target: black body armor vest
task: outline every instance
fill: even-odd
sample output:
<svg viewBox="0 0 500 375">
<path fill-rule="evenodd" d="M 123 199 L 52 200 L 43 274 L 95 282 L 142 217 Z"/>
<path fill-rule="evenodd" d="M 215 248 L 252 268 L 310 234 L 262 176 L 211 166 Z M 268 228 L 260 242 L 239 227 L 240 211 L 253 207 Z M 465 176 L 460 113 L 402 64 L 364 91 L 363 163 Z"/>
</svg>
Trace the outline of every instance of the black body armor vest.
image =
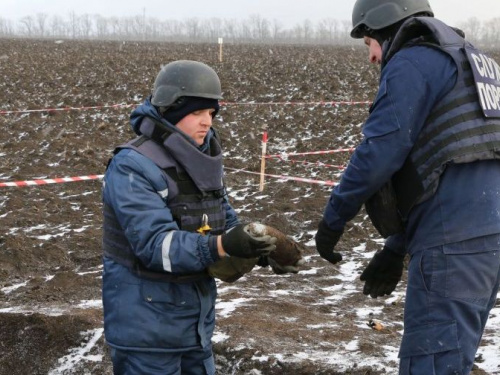
<svg viewBox="0 0 500 375">
<path fill-rule="evenodd" d="M 478 95 L 477 82 L 469 53 L 482 55 L 456 31 L 435 18 L 429 17 L 416 17 L 408 20 L 401 27 L 384 57 L 387 63 L 400 49 L 417 45 L 423 45 L 438 49 L 452 57 L 457 67 L 457 80 L 453 89 L 448 93 L 433 107 L 413 148 L 402 169 L 397 172 L 389 183 L 365 203 L 366 209 L 374 225 L 383 237 L 403 231 L 403 223 L 413 206 L 430 198 L 438 188 L 440 177 L 449 163 L 459 164 L 500 158 L 500 121 L 498 117 L 486 117 L 485 109 Z"/>
<path fill-rule="evenodd" d="M 151 159 L 162 171 L 167 181 L 168 191 L 158 192 L 164 198 L 180 230 L 195 232 L 205 224 L 204 219 L 208 222 L 211 229 L 210 234 L 216 235 L 224 233 L 226 215 L 223 205 L 225 190 L 222 177 L 222 150 L 217 136 L 210 138 L 209 154 L 203 153 L 182 134 L 173 132 L 168 129 L 161 123 L 145 116 L 140 126 L 140 130 L 143 135 L 115 149 L 114 154 L 118 153 L 121 149 L 130 148 Z M 104 254 L 143 277 L 176 282 L 190 282 L 208 276 L 206 272 L 187 275 L 176 275 L 166 272 L 155 272 L 146 270 L 135 256 L 112 208 L 105 204 L 104 208 L 103 239 L 103 248 Z"/>
</svg>

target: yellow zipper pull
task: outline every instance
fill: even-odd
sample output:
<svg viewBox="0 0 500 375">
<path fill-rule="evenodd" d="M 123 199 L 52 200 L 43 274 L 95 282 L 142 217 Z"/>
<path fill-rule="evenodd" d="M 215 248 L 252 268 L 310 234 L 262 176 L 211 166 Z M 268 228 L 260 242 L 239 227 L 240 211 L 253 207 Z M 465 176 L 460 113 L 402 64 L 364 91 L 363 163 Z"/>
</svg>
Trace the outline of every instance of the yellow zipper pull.
<svg viewBox="0 0 500 375">
<path fill-rule="evenodd" d="M 203 235 L 205 235 L 209 233 L 212 228 L 208 225 L 208 216 L 207 214 L 203 214 L 202 219 L 202 223 L 201 227 L 197 229 L 197 232 Z"/>
</svg>

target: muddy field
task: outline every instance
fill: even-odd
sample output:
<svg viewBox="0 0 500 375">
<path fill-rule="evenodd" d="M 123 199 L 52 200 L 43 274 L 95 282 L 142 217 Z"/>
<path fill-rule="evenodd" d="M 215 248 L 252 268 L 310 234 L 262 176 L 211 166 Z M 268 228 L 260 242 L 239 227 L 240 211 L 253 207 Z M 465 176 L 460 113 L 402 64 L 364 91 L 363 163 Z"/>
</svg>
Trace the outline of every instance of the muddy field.
<svg viewBox="0 0 500 375">
<path fill-rule="evenodd" d="M 0 114 L 0 182 L 103 174 L 114 146 L 134 137 L 127 122 L 131 109 L 148 95 L 160 66 L 178 58 L 205 61 L 217 71 L 223 84 L 224 103 L 214 125 L 220 131 L 225 151 L 225 165 L 231 201 L 243 221 L 260 221 L 277 227 L 305 246 L 306 265 L 298 275 L 275 275 L 268 269 L 256 269 L 234 284 L 220 282 L 216 334 L 213 342 L 219 374 L 393 374 L 397 372 L 397 351 L 401 337 L 405 282 L 387 299 L 371 300 L 362 295 L 359 273 L 382 243 L 363 212 L 352 222 L 339 245 L 346 261 L 334 266 L 326 263 L 315 252 L 312 239 L 331 187 L 268 176 L 264 191 L 259 193 L 259 176 L 248 172 L 259 172 L 262 130 L 269 131 L 268 154 L 282 154 L 341 149 L 354 146 L 360 141 L 360 129 L 369 105 L 328 104 L 324 102 L 371 101 L 376 91 L 378 68 L 369 65 L 364 48 L 297 46 L 225 46 L 223 63 L 218 61 L 218 45 L 6 40 L 0 40 L 0 111 L 16 112 Z M 0 375 L 53 374 L 112 374 L 102 330 L 101 290 L 101 220 L 100 179 L 38 186 L 0 188 Z M 321 180 L 338 180 L 340 168 L 348 161 L 349 153 L 267 159 L 267 174 Z M 475 375 L 500 373 L 484 366 L 492 361 L 486 356 L 497 348 L 500 309 L 496 308 L 483 341 L 483 354 L 478 359 Z M 382 331 L 372 330 L 366 323 L 372 318 L 385 325 Z M 61 111 L 54 109 L 67 107 L 79 108 Z"/>
</svg>

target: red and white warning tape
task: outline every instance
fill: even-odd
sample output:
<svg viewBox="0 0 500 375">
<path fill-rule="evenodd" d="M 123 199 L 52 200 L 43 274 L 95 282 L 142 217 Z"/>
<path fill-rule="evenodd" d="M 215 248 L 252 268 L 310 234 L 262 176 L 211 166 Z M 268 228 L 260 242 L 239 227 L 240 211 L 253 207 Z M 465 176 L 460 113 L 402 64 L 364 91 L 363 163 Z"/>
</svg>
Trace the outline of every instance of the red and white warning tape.
<svg viewBox="0 0 500 375">
<path fill-rule="evenodd" d="M 7 182 L 0 182 L 0 188 L 5 187 L 18 187 L 33 186 L 51 184 L 56 184 L 70 182 L 74 182 L 102 179 L 105 175 L 88 175 L 86 176 L 68 177 L 48 179 L 40 179 L 19 181 Z M 330 180 L 325 181 L 289 176 L 269 174 L 264 174 L 265 176 L 279 179 L 287 181 L 296 181 L 330 186 L 334 186 L 338 183 Z M 258 172 L 254 172 L 243 169 L 230 168 L 226 167 L 225 169 L 234 171 L 235 172 L 241 172 L 249 174 L 260 175 Z"/>
<path fill-rule="evenodd" d="M 331 101 L 325 102 L 321 101 L 319 102 L 220 102 L 220 106 L 261 106 L 268 105 L 273 106 L 278 105 L 285 106 L 289 105 L 294 106 L 330 106 L 353 105 L 369 105 L 372 103 L 368 101 Z M 0 110 L 0 115 L 45 112 L 70 111 L 84 110 L 103 109 L 110 108 L 114 109 L 119 108 L 128 108 L 137 106 L 141 104 L 118 104 L 97 106 L 75 107 L 49 108 L 25 110 Z"/>
<path fill-rule="evenodd" d="M 41 109 L 23 110 L 0 110 L 0 115 L 9 114 L 31 113 L 44 112 L 68 111 L 83 110 L 97 109 L 112 108 L 129 108 L 127 107 L 137 106 L 137 104 L 116 104 L 112 105 L 97 106 L 79 107 L 74 107 L 52 108 Z"/>
<path fill-rule="evenodd" d="M 305 166 L 313 166 L 320 167 L 335 168 L 341 170 L 343 170 L 347 167 L 344 165 L 337 165 L 324 163 L 320 161 L 316 162 L 311 162 L 304 160 L 299 160 L 284 158 L 276 158 L 277 160 L 294 164 L 297 164 Z"/>
<path fill-rule="evenodd" d="M 89 176 L 66 177 L 61 178 L 45 179 L 40 179 L 20 181 L 8 182 L 0 182 L 0 187 L 17 187 L 32 186 L 50 184 L 56 184 L 61 183 L 82 181 L 91 180 L 102 179 L 104 175 L 87 175 Z"/>
<path fill-rule="evenodd" d="M 329 150 L 322 151 L 318 151 L 299 153 L 280 154 L 270 155 L 266 155 L 266 158 L 277 158 L 282 159 L 286 157 L 300 156 L 309 155 L 320 155 L 337 153 L 346 152 L 352 152 L 356 149 L 354 148 L 347 148 L 343 149 Z"/>
<path fill-rule="evenodd" d="M 238 106 L 242 105 L 247 106 L 257 106 L 274 105 L 289 106 L 287 105 L 294 106 L 329 106 L 352 105 L 370 105 L 373 103 L 370 101 L 320 101 L 318 102 L 221 102 L 220 105 L 231 106 Z"/>
<path fill-rule="evenodd" d="M 4 182 L 0 182 L 0 188 L 5 187 L 17 187 L 32 186 L 50 184 L 54 184 L 70 182 L 86 181 L 89 180 L 102 179 L 104 175 L 89 175 L 85 176 L 69 177 L 47 179 L 40 179 L 20 181 Z M 225 169 L 241 172 L 282 179 L 326 185 L 333 186 L 337 183 L 333 181 L 325 181 L 280 175 L 267 174 L 249 171 L 242 169 L 225 168 Z M 354 148 L 349 148 L 347 149 L 343 149 L 320 151 L 301 153 L 280 154 L 274 155 L 266 155 L 265 158 L 277 158 L 282 160 L 286 160 L 285 158 L 290 156 L 309 155 L 318 155 L 342 152 L 349 152 L 354 150 Z M 319 162 L 315 163 L 310 163 L 305 161 L 301 161 L 302 164 L 313 164 L 319 166 L 326 166 L 339 168 L 341 170 L 345 168 L 344 166 L 324 164 Z"/>
<path fill-rule="evenodd" d="M 269 177 L 275 178 L 287 181 L 296 181 L 309 183 L 314 184 L 324 185 L 331 186 L 335 186 L 338 182 L 329 180 L 325 181 L 310 179 L 297 177 L 280 175 L 268 174 L 264 174 L 264 176 Z M 225 167 L 224 169 L 229 170 L 231 170 L 235 172 L 241 172 L 249 174 L 260 175 L 261 175 L 261 173 L 249 171 L 244 169 L 240 169 L 232 168 Z"/>
</svg>

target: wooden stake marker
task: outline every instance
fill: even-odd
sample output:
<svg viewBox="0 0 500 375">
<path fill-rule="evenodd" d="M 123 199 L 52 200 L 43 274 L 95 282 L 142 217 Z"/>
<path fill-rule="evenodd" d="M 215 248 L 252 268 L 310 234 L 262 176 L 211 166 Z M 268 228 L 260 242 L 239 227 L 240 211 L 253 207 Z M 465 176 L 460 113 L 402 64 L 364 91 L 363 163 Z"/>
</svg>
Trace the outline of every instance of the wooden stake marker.
<svg viewBox="0 0 500 375">
<path fill-rule="evenodd" d="M 268 138 L 267 131 L 264 131 L 262 139 L 262 150 L 261 163 L 260 180 L 259 191 L 263 191 L 264 187 L 264 180 L 265 166 L 267 142 Z"/>
<path fill-rule="evenodd" d="M 222 62 L 223 58 L 223 38 L 221 37 L 218 38 L 219 50 L 219 62 Z"/>
</svg>

